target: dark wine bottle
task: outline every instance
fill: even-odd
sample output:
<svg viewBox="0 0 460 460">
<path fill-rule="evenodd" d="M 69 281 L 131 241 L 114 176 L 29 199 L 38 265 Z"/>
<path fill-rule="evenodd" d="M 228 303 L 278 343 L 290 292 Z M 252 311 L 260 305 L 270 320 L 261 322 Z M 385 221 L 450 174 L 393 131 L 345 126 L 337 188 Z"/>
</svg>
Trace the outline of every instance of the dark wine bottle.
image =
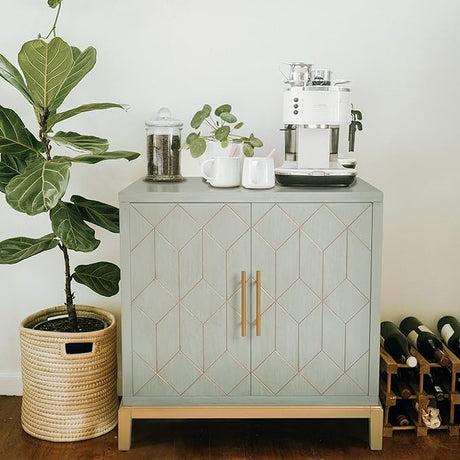
<svg viewBox="0 0 460 460">
<path fill-rule="evenodd" d="M 405 414 L 401 413 L 397 413 L 399 414 L 396 414 L 396 419 L 399 426 L 409 426 L 410 424 L 410 422 L 408 418 Z"/>
<path fill-rule="evenodd" d="M 408 417 L 404 411 L 400 409 L 400 407 L 396 406 L 391 408 L 389 416 L 390 420 L 389 420 L 392 425 L 395 426 L 406 426 L 410 425 L 410 421 Z"/>
<path fill-rule="evenodd" d="M 452 369 L 445 367 L 447 368 L 437 369 L 437 371 L 442 371 L 437 374 L 440 379 L 443 383 L 443 387 L 453 392 L 460 391 L 460 371 L 453 374 Z"/>
<path fill-rule="evenodd" d="M 434 374 L 428 373 L 424 375 L 424 386 L 425 392 L 434 396 L 437 401 L 444 401 L 445 397 L 444 391 L 439 380 L 435 376 Z"/>
<path fill-rule="evenodd" d="M 411 367 L 415 367 L 417 365 L 417 361 L 415 357 L 411 355 L 410 350 L 409 343 L 405 335 L 399 330 L 395 324 L 389 321 L 385 321 L 381 323 L 381 336 L 383 339 L 383 345 L 385 349 L 397 362 L 406 364 Z"/>
<path fill-rule="evenodd" d="M 410 343 L 417 348 L 422 355 L 429 360 L 433 360 L 437 362 L 442 366 L 446 366 L 450 365 L 450 360 L 444 353 L 442 350 L 442 341 L 427 327 L 418 319 L 414 317 L 407 317 L 400 323 L 400 329 L 403 334 L 406 335 Z"/>
<path fill-rule="evenodd" d="M 408 399 L 412 394 L 412 391 L 410 386 L 403 379 L 398 376 L 396 376 L 394 383 L 394 392 L 398 395 L 404 399 Z"/>
<path fill-rule="evenodd" d="M 443 316 L 438 322 L 437 326 L 443 340 L 452 352 L 460 359 L 460 323 L 455 317 L 451 316 Z"/>
</svg>

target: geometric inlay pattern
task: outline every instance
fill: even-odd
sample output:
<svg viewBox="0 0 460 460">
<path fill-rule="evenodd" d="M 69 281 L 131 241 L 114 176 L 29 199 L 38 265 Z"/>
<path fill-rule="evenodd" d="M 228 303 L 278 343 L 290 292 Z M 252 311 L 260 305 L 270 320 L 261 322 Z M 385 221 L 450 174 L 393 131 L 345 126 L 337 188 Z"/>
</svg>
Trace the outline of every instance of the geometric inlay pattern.
<svg viewBox="0 0 460 460">
<path fill-rule="evenodd" d="M 139 230 L 131 242 L 131 267 L 148 267 L 147 271 L 131 271 L 131 283 L 135 286 L 132 313 L 136 334 L 133 338 L 134 356 L 138 357 L 133 363 L 133 385 L 135 394 L 145 396 L 190 395 L 197 396 L 230 395 L 234 390 L 237 395 L 249 395 L 249 385 L 240 385 L 250 374 L 250 339 L 234 332 L 241 330 L 241 316 L 234 316 L 235 293 L 240 292 L 242 270 L 250 274 L 250 204 L 202 204 L 148 204 L 132 206 L 130 228 Z M 238 320 L 229 328 L 227 318 Z"/>
<path fill-rule="evenodd" d="M 133 338 L 133 385 L 135 394 L 145 396 L 189 395 L 194 396 L 236 396 L 361 395 L 368 393 L 371 247 L 372 225 L 372 206 L 366 203 L 303 204 L 299 203 L 188 203 L 133 204 L 130 211 L 131 249 L 132 320 L 136 334 Z M 256 270 L 261 271 L 262 305 L 261 337 L 255 336 L 255 291 L 253 287 Z M 241 270 L 246 270 L 247 292 L 247 337 L 241 337 Z"/>
<path fill-rule="evenodd" d="M 322 249 L 326 248 L 346 227 L 326 206 L 323 206 L 301 227 L 318 245 Z"/>
<path fill-rule="evenodd" d="M 261 365 L 254 370 L 254 373 L 270 390 L 274 394 L 278 393 L 294 376 L 297 372 L 276 352 L 268 357 Z M 274 374 L 274 368 L 276 371 Z"/>
<path fill-rule="evenodd" d="M 298 227 L 292 219 L 282 210 L 280 204 L 270 209 L 270 211 L 266 214 L 255 224 L 254 229 L 258 234 L 274 248 L 277 249 L 296 231 Z"/>
<path fill-rule="evenodd" d="M 343 369 L 339 368 L 336 363 L 331 360 L 324 352 L 321 352 L 303 369 L 302 374 L 318 391 L 321 394 L 325 393 L 328 388 L 343 374 Z"/>
<path fill-rule="evenodd" d="M 257 378 L 252 384 L 252 394 L 263 396 L 269 394 L 284 396 L 306 394 L 362 395 L 367 393 L 367 368 L 370 296 L 370 265 L 372 225 L 372 206 L 367 203 L 301 204 L 279 203 L 275 205 L 253 204 L 253 220 L 258 219 L 253 227 L 252 268 L 261 271 L 262 286 L 274 299 L 274 314 L 262 318 L 262 338 L 255 337 L 252 342 L 252 357 L 255 368 L 253 372 Z"/>
<path fill-rule="evenodd" d="M 278 300 L 279 305 L 283 306 L 286 311 L 299 323 L 317 306 L 321 303 L 321 299 L 316 296 L 301 279 L 297 279 L 288 291 L 284 292 Z"/>
<path fill-rule="evenodd" d="M 200 322 L 204 324 L 219 308 L 225 301 L 205 280 L 201 280 L 182 300 L 182 305 L 188 309 Z"/>
<path fill-rule="evenodd" d="M 325 299 L 325 303 L 342 319 L 344 323 L 348 322 L 369 300 L 351 283 L 346 279 Z"/>
</svg>

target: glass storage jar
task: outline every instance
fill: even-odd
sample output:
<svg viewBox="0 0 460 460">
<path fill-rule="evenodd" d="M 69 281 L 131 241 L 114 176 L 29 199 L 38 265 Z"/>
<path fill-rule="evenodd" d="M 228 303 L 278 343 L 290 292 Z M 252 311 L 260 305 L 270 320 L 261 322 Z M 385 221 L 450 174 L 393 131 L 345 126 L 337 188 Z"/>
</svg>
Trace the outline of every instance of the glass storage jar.
<svg viewBox="0 0 460 460">
<path fill-rule="evenodd" d="M 148 170 L 145 180 L 150 181 L 176 182 L 184 180 L 180 172 L 181 131 L 183 124 L 180 120 L 175 119 L 171 117 L 171 111 L 167 108 L 163 107 L 158 111 L 157 118 L 151 121 L 146 121 Z"/>
</svg>

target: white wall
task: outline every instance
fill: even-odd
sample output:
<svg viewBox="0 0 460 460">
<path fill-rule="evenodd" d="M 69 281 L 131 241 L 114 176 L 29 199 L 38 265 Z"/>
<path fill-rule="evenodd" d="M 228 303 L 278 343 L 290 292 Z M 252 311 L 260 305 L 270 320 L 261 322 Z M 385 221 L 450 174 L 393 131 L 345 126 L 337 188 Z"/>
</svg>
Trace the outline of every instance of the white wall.
<svg viewBox="0 0 460 460">
<path fill-rule="evenodd" d="M 71 192 L 116 204 L 118 191 L 146 172 L 144 122 L 162 106 L 170 106 L 176 117 L 187 121 L 202 104 L 232 103 L 235 113 L 271 148 L 282 152 L 281 118 L 282 78 L 278 70 L 279 62 L 302 60 L 335 70 L 335 76 L 353 80 L 353 104 L 364 112 L 364 131 L 358 135 L 356 156 L 360 175 L 385 193 L 382 318 L 399 321 L 405 314 L 416 314 L 432 327 L 441 313 L 460 314 L 460 215 L 458 177 L 460 173 L 459 112 L 460 41 L 457 33 L 460 3 L 455 0 L 388 0 L 384 2 L 330 0 L 326 2 L 306 0 L 234 0 L 225 3 L 212 0 L 140 0 L 133 2 L 118 0 L 65 0 L 58 33 L 71 44 L 83 48 L 92 44 L 98 51 L 98 66 L 69 97 L 65 109 L 88 102 L 107 101 L 130 103 L 129 113 L 115 110 L 79 116 L 59 128 L 110 138 L 112 149 L 140 150 L 144 156 L 134 163 L 118 162 L 72 166 Z M 11 266 L 0 266 L 1 311 L 0 334 L 0 394 L 20 392 L 18 329 L 19 321 L 38 309 L 63 303 L 63 266 L 58 249 Z M 22 43 L 48 31 L 54 13 L 46 7 L 46 0 L 24 0 L 1 5 L 0 52 L 14 62 Z M 3 194 L 0 198 L 0 240 L 21 234 L 35 238 L 49 232 L 48 217 L 19 215 L 6 205 Z M 101 260 L 118 261 L 118 236 L 99 231 L 102 243 L 98 252 L 87 256 L 76 253 L 72 260 L 73 265 Z M 15 90 L 2 81 L 0 85 L 0 104 L 17 110 L 31 129 L 35 130 L 33 115 Z M 119 298 L 101 299 L 83 286 L 76 285 L 77 302 L 104 306 L 120 313 Z"/>
</svg>

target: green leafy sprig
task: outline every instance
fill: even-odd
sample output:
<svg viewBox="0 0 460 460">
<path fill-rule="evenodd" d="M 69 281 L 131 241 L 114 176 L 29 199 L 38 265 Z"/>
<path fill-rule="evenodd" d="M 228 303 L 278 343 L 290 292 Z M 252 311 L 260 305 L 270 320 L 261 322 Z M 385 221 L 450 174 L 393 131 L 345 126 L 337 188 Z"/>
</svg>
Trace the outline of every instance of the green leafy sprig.
<svg viewBox="0 0 460 460">
<path fill-rule="evenodd" d="M 190 123 L 191 127 L 198 131 L 203 124 L 207 126 L 209 133 L 203 136 L 200 131 L 191 133 L 187 136 L 184 148 L 190 149 L 192 157 L 196 158 L 202 155 L 206 150 L 208 141 L 219 142 L 223 148 L 227 148 L 230 143 L 243 145 L 243 152 L 245 156 L 250 157 L 254 156 L 254 148 L 259 148 L 263 146 L 263 142 L 252 133 L 248 137 L 240 135 L 234 132 L 243 127 L 244 123 L 238 120 L 236 116 L 231 113 L 232 109 L 231 105 L 227 104 L 221 105 L 215 109 L 213 117 L 211 105 L 205 104 L 202 109 L 197 111 L 194 115 Z"/>
</svg>

